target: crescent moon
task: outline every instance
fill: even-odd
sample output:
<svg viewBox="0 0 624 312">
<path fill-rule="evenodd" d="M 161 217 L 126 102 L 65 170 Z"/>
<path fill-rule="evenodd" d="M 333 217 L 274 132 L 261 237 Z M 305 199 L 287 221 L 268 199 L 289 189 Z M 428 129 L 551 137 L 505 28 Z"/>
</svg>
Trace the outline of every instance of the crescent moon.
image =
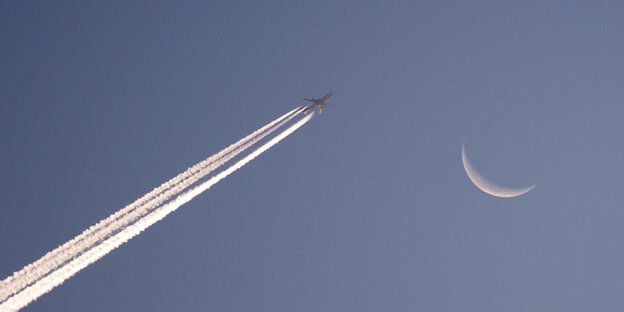
<svg viewBox="0 0 624 312">
<path fill-rule="evenodd" d="M 534 188 L 536 184 L 523 188 L 516 188 L 516 189 L 500 186 L 482 176 L 471 164 L 466 155 L 465 148 L 465 144 L 462 144 L 462 160 L 464 168 L 469 178 L 478 188 L 484 192 L 493 196 L 507 198 L 519 196 L 524 194 L 528 192 Z"/>
</svg>

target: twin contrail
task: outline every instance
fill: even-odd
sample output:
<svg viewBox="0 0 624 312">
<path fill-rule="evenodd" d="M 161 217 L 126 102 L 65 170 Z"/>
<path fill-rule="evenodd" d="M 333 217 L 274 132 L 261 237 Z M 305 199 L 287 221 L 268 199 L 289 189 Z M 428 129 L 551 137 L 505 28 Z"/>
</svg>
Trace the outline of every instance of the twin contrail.
<svg viewBox="0 0 624 312">
<path fill-rule="evenodd" d="M 263 127 L 214 155 L 199 163 L 150 192 L 129 205 L 91 227 L 78 236 L 48 253 L 40 259 L 28 265 L 20 271 L 0 282 L 0 302 L 6 300 L 9 296 L 50 272 L 52 268 L 63 265 L 67 260 L 76 256 L 80 253 L 98 243 L 104 238 L 113 234 L 123 226 L 132 223 L 139 217 L 146 214 L 151 210 L 182 190 L 195 183 L 211 171 L 229 160 L 270 133 L 275 127 L 279 127 L 295 116 L 297 108 Z"/>
<path fill-rule="evenodd" d="M 202 161 L 105 219 L 99 222 L 71 240 L 51 251 L 41 258 L 0 282 L 0 311 L 12 311 L 20 309 L 62 283 L 75 274 L 144 230 L 181 206 L 280 141 L 312 118 L 314 113 L 303 118 L 231 166 L 204 182 L 192 187 L 215 170 L 284 125 L 303 111 L 300 107 L 280 117 L 218 153 Z"/>
</svg>

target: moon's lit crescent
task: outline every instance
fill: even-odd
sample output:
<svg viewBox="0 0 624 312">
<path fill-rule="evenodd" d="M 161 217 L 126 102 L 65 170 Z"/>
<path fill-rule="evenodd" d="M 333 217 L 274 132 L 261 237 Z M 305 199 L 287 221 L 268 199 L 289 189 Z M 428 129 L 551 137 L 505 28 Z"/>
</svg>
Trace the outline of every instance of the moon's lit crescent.
<svg viewBox="0 0 624 312">
<path fill-rule="evenodd" d="M 467 157 L 465 151 L 465 144 L 462 144 L 462 160 L 464 168 L 468 176 L 473 183 L 481 190 L 486 193 L 494 196 L 507 198 L 519 196 L 528 192 L 535 187 L 536 183 L 528 187 L 514 189 L 500 186 L 484 177 L 477 171 L 473 167 Z"/>
</svg>

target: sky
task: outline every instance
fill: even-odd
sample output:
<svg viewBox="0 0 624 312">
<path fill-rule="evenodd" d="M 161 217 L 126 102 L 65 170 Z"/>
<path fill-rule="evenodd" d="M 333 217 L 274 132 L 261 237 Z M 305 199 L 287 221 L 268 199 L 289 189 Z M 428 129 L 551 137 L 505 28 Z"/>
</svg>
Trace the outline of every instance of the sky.
<svg viewBox="0 0 624 312">
<path fill-rule="evenodd" d="M 624 6 L 621 2 L 541 1 L 270 1 L 100 2 L 87 1 L 76 3 L 3 2 L 0 6 L 0 256 L 1 280 L 189 167 L 303 103 L 301 97 L 318 97 L 335 90 L 324 111 L 282 142 L 212 188 L 26 307 L 24 311 L 513 311 L 622 311 L 624 307 L 624 229 L 621 225 L 624 178 L 624 104 Z M 467 177 L 461 162 L 462 143 L 473 166 L 486 178 L 511 188 L 538 184 L 529 193 L 515 198 L 497 198 L 480 191 Z"/>
</svg>

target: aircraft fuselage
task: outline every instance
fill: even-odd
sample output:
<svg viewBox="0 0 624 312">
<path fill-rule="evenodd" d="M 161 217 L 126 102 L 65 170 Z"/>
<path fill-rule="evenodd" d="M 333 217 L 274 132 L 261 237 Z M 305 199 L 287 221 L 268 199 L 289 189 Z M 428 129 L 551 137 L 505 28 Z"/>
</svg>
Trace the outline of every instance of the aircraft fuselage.
<svg viewBox="0 0 624 312">
<path fill-rule="evenodd" d="M 319 108 L 319 112 L 322 112 L 326 104 L 326 100 L 334 94 L 333 90 L 321 98 L 318 99 L 314 98 L 303 98 L 303 100 L 315 103 L 307 107 L 303 110 L 304 114 L 311 110 L 318 106 Z"/>
</svg>

